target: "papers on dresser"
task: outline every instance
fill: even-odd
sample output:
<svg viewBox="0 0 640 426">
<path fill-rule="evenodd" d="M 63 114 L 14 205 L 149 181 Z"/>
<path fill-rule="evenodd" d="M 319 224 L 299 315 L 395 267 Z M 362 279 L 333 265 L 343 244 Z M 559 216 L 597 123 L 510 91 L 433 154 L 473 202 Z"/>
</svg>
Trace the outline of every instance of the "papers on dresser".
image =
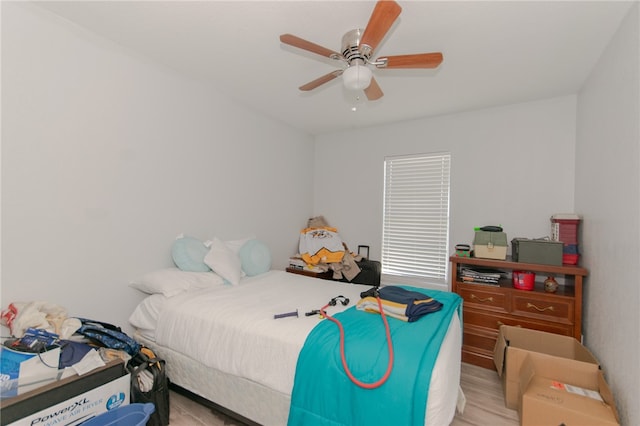
<svg viewBox="0 0 640 426">
<path fill-rule="evenodd" d="M 477 267 L 475 268 L 463 267 L 460 272 L 460 276 L 463 282 L 472 283 L 491 285 L 499 286 L 499 282 L 500 278 L 506 274 L 504 271 L 494 269 Z"/>
<path fill-rule="evenodd" d="M 303 259 L 296 257 L 289 257 L 289 268 L 321 273 L 326 271 L 326 269 L 323 269 L 317 266 L 312 265 L 308 265 Z"/>
</svg>

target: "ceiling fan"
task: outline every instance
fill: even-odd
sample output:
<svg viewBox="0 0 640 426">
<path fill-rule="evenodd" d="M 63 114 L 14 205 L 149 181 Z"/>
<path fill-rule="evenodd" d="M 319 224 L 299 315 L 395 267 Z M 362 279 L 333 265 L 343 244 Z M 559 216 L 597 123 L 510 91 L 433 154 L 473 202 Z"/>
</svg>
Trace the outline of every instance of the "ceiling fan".
<svg viewBox="0 0 640 426">
<path fill-rule="evenodd" d="M 346 68 L 333 71 L 298 88 L 302 91 L 310 91 L 342 75 L 344 85 L 349 89 L 356 90 L 363 90 L 368 100 L 377 100 L 383 96 L 383 92 L 373 76 L 370 66 L 382 69 L 417 68 L 426 69 L 438 67 L 443 59 L 442 53 L 438 52 L 379 57 L 373 61 L 371 57 L 378 45 L 385 36 L 403 9 L 394 1 L 379 0 L 376 4 L 365 29 L 355 29 L 348 32 L 342 37 L 342 51 L 339 53 L 290 34 L 284 34 L 279 37 L 281 42 L 328 58 L 344 62 Z"/>
</svg>

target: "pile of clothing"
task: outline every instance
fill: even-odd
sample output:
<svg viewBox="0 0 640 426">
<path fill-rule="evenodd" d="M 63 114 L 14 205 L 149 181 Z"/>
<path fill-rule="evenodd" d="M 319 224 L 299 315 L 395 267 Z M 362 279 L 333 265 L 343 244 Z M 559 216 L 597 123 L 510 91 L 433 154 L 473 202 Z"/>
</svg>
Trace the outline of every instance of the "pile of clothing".
<svg viewBox="0 0 640 426">
<path fill-rule="evenodd" d="M 44 301 L 34 301 L 30 302 L 16 302 L 10 303 L 6 309 L 4 309 L 0 315 L 0 322 L 9 328 L 11 335 L 18 338 L 23 336 L 28 328 L 41 329 L 57 334 L 63 339 L 67 339 L 81 327 L 81 323 L 79 319 L 75 318 L 69 318 L 65 308 L 56 304 Z"/>
<path fill-rule="evenodd" d="M 379 289 L 372 289 L 361 294 L 362 299 L 357 303 L 357 309 L 369 312 L 380 313 L 380 307 L 376 296 L 379 294 L 383 312 L 388 316 L 408 322 L 412 322 L 416 321 L 426 314 L 439 311 L 444 307 L 442 303 L 424 293 L 410 290 L 395 286 L 386 286 Z"/>
<path fill-rule="evenodd" d="M 87 360 L 86 368 L 93 368 L 118 357 L 126 362 L 139 352 L 141 345 L 125 333 L 118 327 L 111 324 L 75 317 L 69 317 L 65 308 L 54 303 L 43 301 L 32 301 L 30 302 L 12 302 L 0 314 L 0 323 L 9 328 L 12 338 L 4 340 L 2 346 L 10 350 L 26 353 L 40 354 L 51 351 L 58 354 L 58 369 L 72 367 L 81 369 L 86 367 L 77 365 L 83 360 Z M 12 367 L 4 362 L 2 372 L 7 368 Z M 90 355 L 94 358 L 84 358 Z"/>
<path fill-rule="evenodd" d="M 298 256 L 309 266 L 317 267 L 324 271 L 333 270 L 333 278 L 337 280 L 344 278 L 351 282 L 360 272 L 360 268 L 356 262 L 362 260 L 361 256 L 350 252 L 347 246 L 342 240 L 338 233 L 337 228 L 330 226 L 323 216 L 319 216 L 308 219 L 307 228 L 301 230 L 299 242 L 299 252 Z"/>
</svg>

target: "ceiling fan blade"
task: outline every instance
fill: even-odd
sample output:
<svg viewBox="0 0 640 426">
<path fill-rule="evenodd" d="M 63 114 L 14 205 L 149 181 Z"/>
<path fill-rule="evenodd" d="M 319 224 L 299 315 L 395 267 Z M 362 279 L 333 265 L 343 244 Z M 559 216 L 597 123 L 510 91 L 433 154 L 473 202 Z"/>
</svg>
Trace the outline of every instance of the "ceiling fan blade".
<svg viewBox="0 0 640 426">
<path fill-rule="evenodd" d="M 400 14 L 402 9 L 395 1 L 381 1 L 377 2 L 368 23 L 360 40 L 360 48 L 364 54 L 367 49 L 363 47 L 368 45 L 369 54 L 374 51 L 380 42 L 384 37 Z"/>
<path fill-rule="evenodd" d="M 375 61 L 386 61 L 386 65 L 380 65 L 379 68 L 436 68 L 442 63 L 443 59 L 442 53 L 438 52 L 433 53 L 413 54 L 393 56 L 379 58 Z"/>
<path fill-rule="evenodd" d="M 309 91 L 314 89 L 321 85 L 326 83 L 334 79 L 342 74 L 344 70 L 337 70 L 327 74 L 308 83 L 304 85 L 299 87 L 299 90 L 304 91 Z"/>
<path fill-rule="evenodd" d="M 293 46 L 323 56 L 330 58 L 335 55 L 342 56 L 336 52 L 321 46 L 298 37 L 290 34 L 284 34 L 280 36 L 280 41 L 285 44 Z"/>
<path fill-rule="evenodd" d="M 379 99 L 383 96 L 383 93 L 378 84 L 376 80 L 372 77 L 370 85 L 365 89 L 364 88 L 365 96 L 366 94 L 368 100 L 373 101 Z"/>
</svg>

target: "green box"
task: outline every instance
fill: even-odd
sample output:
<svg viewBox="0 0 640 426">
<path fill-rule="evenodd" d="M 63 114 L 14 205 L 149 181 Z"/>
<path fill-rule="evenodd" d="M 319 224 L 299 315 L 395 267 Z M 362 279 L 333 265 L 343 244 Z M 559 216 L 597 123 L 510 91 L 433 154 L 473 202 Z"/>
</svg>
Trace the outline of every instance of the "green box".
<svg viewBox="0 0 640 426">
<path fill-rule="evenodd" d="M 563 262 L 562 253 L 563 255 L 563 243 L 554 241 L 529 239 L 523 238 L 514 238 L 512 241 L 512 259 L 516 262 L 541 264 L 558 266 L 562 266 Z"/>
</svg>

